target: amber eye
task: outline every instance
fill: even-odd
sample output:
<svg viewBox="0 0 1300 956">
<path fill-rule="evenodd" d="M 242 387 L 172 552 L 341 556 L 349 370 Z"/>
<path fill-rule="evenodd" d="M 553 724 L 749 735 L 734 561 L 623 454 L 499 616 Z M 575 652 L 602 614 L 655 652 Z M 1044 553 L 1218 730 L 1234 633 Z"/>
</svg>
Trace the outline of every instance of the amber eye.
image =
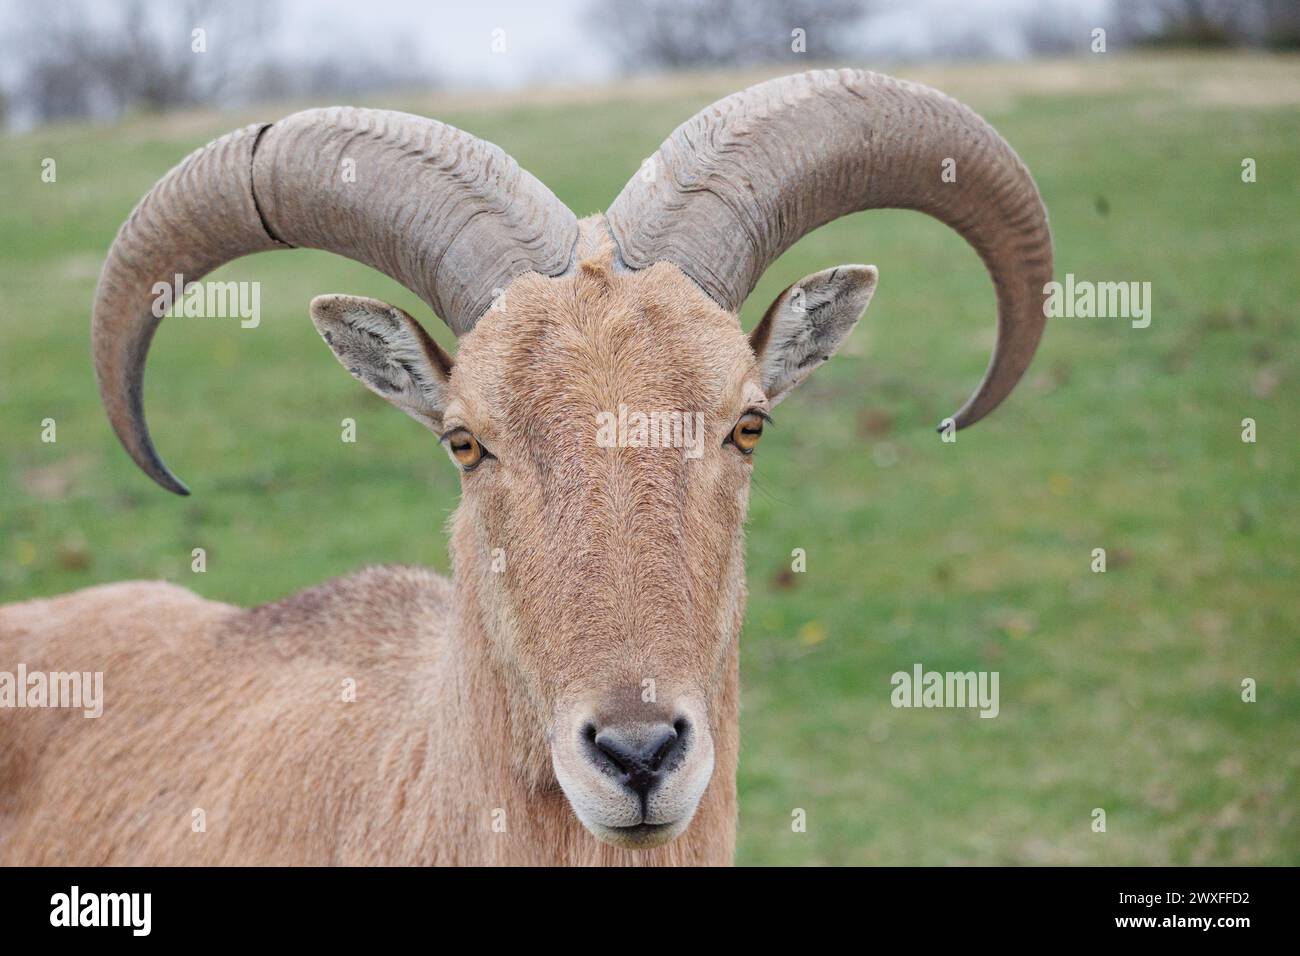
<svg viewBox="0 0 1300 956">
<path fill-rule="evenodd" d="M 459 464 L 466 470 L 471 470 L 479 464 L 487 453 L 472 433 L 463 428 L 453 430 L 445 438 L 452 455 Z"/>
<path fill-rule="evenodd" d="M 748 412 L 738 420 L 727 440 L 744 454 L 752 454 L 753 450 L 762 436 L 766 416 L 756 412 Z"/>
</svg>

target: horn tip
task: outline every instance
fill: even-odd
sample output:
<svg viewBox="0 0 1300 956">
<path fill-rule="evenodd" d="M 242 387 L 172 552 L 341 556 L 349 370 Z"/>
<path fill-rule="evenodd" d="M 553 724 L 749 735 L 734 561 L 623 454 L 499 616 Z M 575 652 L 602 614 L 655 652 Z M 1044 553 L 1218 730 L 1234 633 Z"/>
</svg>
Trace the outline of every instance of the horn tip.
<svg viewBox="0 0 1300 956">
<path fill-rule="evenodd" d="M 949 430 L 960 431 L 974 424 L 983 418 L 986 413 L 982 412 L 978 414 L 970 413 L 963 409 L 953 415 L 943 419 L 936 427 L 935 431 L 941 434 Z"/>
<path fill-rule="evenodd" d="M 182 497 L 187 497 L 192 493 L 187 485 L 173 473 L 170 469 L 162 460 L 146 437 L 145 442 L 146 446 L 144 455 L 139 457 L 132 455 L 139 467 L 158 485 L 165 490 Z"/>
<path fill-rule="evenodd" d="M 177 477 L 164 465 L 159 462 L 161 468 L 157 470 L 150 470 L 149 475 L 160 487 L 181 497 L 187 497 L 191 495 L 191 491 L 186 484 Z"/>
<path fill-rule="evenodd" d="M 162 473 L 155 473 L 151 472 L 149 476 L 162 488 L 180 497 L 187 497 L 191 495 L 191 491 L 188 486 L 165 468 Z"/>
</svg>

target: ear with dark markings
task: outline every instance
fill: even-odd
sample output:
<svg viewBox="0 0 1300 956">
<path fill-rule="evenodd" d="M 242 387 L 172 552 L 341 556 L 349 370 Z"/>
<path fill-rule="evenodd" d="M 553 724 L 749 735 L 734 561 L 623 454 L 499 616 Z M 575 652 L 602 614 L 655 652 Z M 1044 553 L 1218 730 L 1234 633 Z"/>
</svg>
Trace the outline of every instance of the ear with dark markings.
<svg viewBox="0 0 1300 956">
<path fill-rule="evenodd" d="M 344 295 L 322 295 L 312 300 L 310 308 L 313 324 L 344 367 L 370 389 L 437 433 L 441 433 L 443 415 L 447 401 L 447 387 L 454 361 L 428 334 L 418 322 L 403 310 L 374 299 Z"/>
<path fill-rule="evenodd" d="M 750 336 L 750 344 L 759 362 L 763 389 L 771 405 L 775 405 L 836 351 L 864 313 L 876 286 L 878 272 L 873 265 L 845 265 L 815 273 L 792 285 L 776 298 Z"/>
</svg>

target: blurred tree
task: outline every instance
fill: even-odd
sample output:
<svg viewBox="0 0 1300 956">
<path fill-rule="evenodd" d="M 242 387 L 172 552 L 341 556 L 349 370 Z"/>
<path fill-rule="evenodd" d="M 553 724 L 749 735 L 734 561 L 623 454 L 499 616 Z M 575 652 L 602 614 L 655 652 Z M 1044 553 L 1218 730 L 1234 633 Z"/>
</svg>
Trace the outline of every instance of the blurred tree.
<svg viewBox="0 0 1300 956">
<path fill-rule="evenodd" d="M 1262 34 L 1261 38 L 1263 45 L 1278 49 L 1300 49 L 1300 0 L 1262 0 Z"/>
<path fill-rule="evenodd" d="M 626 69 L 651 68 L 670 69 L 709 66 L 731 66 L 790 59 L 803 55 L 819 60 L 845 54 L 852 29 L 871 11 L 871 0 L 607 0 L 591 4 L 590 17 L 596 27 L 609 41 L 617 59 Z"/>
<path fill-rule="evenodd" d="M 132 106 L 155 110 L 212 102 L 261 55 L 274 0 L 127 0 L 119 5 L 90 6 L 74 1 L 52 8 L 30 6 L 27 21 L 17 27 L 10 54 L 21 72 L 13 96 L 37 122 L 93 115 L 115 115 Z"/>
<path fill-rule="evenodd" d="M 1095 22 L 1097 18 L 1080 11 L 1067 0 L 1042 0 L 1027 11 L 1021 25 L 1021 32 L 1026 51 L 1031 54 L 1046 56 L 1084 53 L 1089 49 L 1092 28 L 1101 25 Z"/>
<path fill-rule="evenodd" d="M 157 111 L 193 106 L 290 98 L 336 97 L 395 89 L 423 89 L 435 84 L 434 74 L 422 65 L 412 36 L 395 37 L 391 42 L 364 50 L 315 47 L 309 55 L 287 58 L 272 45 L 277 0 L 126 0 L 118 6 L 89 4 L 88 0 L 67 0 L 47 10 L 32 7 L 2 49 L 16 78 L 8 91 L 11 118 L 36 123 L 85 117 L 112 117 L 134 108 Z"/>
<path fill-rule="evenodd" d="M 428 89 L 438 84 L 437 73 L 423 64 L 417 53 L 414 39 L 409 35 L 398 35 L 381 44 L 369 55 L 350 49 L 345 55 L 333 50 L 318 50 L 311 59 L 289 60 L 277 57 L 264 60 L 249 72 L 245 81 L 258 98 L 266 100 L 319 97 L 345 97 L 384 91 Z"/>
<path fill-rule="evenodd" d="M 1242 45 L 1259 39 L 1268 15 L 1266 7 L 1297 7 L 1297 0 L 1284 0 L 1275 4 L 1268 0 L 1113 0 L 1113 11 L 1118 26 L 1119 40 L 1140 45 L 1218 47 Z"/>
</svg>

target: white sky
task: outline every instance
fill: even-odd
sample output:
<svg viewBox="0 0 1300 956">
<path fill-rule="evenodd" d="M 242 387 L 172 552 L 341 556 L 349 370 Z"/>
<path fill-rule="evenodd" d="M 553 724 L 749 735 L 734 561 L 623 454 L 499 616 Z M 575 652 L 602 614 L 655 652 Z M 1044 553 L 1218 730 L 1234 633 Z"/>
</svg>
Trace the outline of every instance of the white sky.
<svg viewBox="0 0 1300 956">
<path fill-rule="evenodd" d="M 388 48 L 394 57 L 415 57 L 421 66 L 431 67 L 444 85 L 459 87 L 513 87 L 536 84 L 579 83 L 607 79 L 615 74 L 614 62 L 587 21 L 592 0 L 278 0 L 278 18 L 271 31 L 271 48 L 292 60 L 303 54 L 323 50 L 343 56 L 349 45 L 359 45 L 369 57 Z M 972 34 L 984 39 L 1003 55 L 1019 54 L 1017 24 L 1027 11 L 1046 8 L 1065 12 L 1082 26 L 1103 25 L 1110 0 L 873 0 L 879 11 L 860 26 L 865 48 L 881 61 L 928 56 L 934 44 Z M 64 0 L 0 0 L 0 54 L 18 40 L 8 28 L 29 18 L 34 6 L 42 15 L 57 18 L 85 8 L 91 17 L 107 15 L 114 0 L 84 0 L 79 8 Z M 493 30 L 504 30 L 506 53 L 492 53 Z M 0 56 L 0 79 L 11 76 L 10 57 Z"/>
<path fill-rule="evenodd" d="M 450 86 L 515 86 L 539 82 L 578 82 L 609 78 L 615 66 L 585 20 L 591 0 L 361 0 L 284 0 L 277 34 L 287 52 L 302 52 L 317 44 L 332 50 L 347 41 L 392 46 L 396 55 L 411 49 Z M 864 39 L 873 51 L 896 57 L 924 55 L 935 37 L 951 39 L 968 32 L 985 37 L 1003 54 L 1017 55 L 1015 22 L 1028 10 L 1047 5 L 1070 10 L 1072 15 L 1104 25 L 1101 17 L 1108 0 L 877 0 L 884 11 L 865 24 Z M 495 55 L 490 47 L 495 29 L 505 30 L 506 53 Z"/>
<path fill-rule="evenodd" d="M 349 41 L 393 48 L 394 56 L 412 48 L 422 64 L 432 67 L 443 81 L 456 86 L 515 86 L 545 80 L 553 82 L 592 80 L 609 76 L 613 65 L 583 22 L 588 0 L 365 0 L 284 0 L 277 32 L 288 52 L 303 52 L 318 44 L 334 50 Z M 492 53 L 493 30 L 505 30 L 506 53 Z"/>
</svg>

